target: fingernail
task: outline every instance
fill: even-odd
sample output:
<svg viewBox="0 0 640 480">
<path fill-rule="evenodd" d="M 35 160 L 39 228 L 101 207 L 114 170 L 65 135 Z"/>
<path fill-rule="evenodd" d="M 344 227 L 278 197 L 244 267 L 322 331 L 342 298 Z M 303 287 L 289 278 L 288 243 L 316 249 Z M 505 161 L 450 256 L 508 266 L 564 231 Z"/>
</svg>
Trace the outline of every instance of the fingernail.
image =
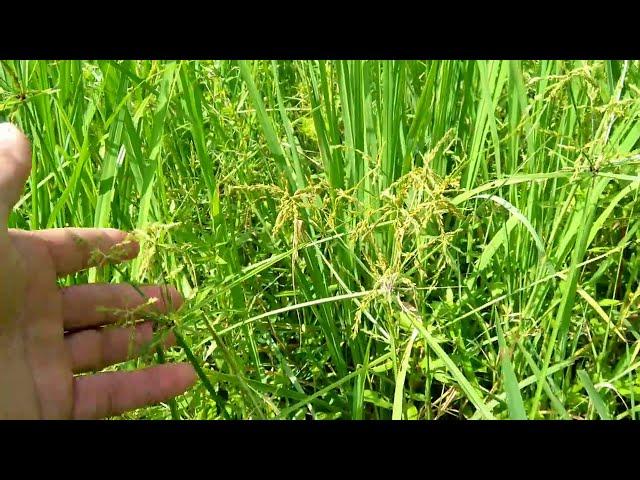
<svg viewBox="0 0 640 480">
<path fill-rule="evenodd" d="M 160 287 L 165 304 L 173 310 L 176 311 L 183 305 L 184 301 L 182 294 L 178 290 L 178 289 L 171 285 L 164 285 Z"/>
<path fill-rule="evenodd" d="M 16 136 L 21 132 L 13 124 L 6 122 L 0 124 L 0 142 L 5 141 L 10 141 L 16 138 Z"/>
<path fill-rule="evenodd" d="M 140 249 L 139 243 L 132 238 L 126 237 L 124 240 L 112 246 L 109 250 L 108 255 L 117 261 L 122 261 L 137 257 L 139 253 Z"/>
</svg>

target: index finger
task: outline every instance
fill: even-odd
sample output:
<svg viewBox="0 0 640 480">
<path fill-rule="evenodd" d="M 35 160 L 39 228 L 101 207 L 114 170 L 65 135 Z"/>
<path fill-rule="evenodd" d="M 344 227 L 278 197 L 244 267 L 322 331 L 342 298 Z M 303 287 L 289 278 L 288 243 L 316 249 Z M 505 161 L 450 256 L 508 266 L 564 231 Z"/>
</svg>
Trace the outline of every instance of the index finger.
<svg viewBox="0 0 640 480">
<path fill-rule="evenodd" d="M 35 241 L 43 242 L 47 247 L 54 264 L 58 276 L 70 274 L 92 267 L 99 266 L 109 263 L 117 263 L 135 258 L 139 252 L 139 244 L 131 238 L 129 233 L 120 230 L 108 228 L 68 228 L 48 229 L 30 232 L 18 230 L 10 230 L 10 236 Z"/>
</svg>

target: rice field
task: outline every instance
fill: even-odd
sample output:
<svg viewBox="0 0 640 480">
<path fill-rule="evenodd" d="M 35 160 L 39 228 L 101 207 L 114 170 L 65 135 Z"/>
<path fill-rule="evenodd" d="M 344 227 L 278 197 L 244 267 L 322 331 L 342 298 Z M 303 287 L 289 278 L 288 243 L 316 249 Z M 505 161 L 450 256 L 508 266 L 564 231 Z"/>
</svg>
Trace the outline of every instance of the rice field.
<svg viewBox="0 0 640 480">
<path fill-rule="evenodd" d="M 10 218 L 10 227 L 33 229 L 70 226 L 118 228 L 134 232 L 141 243 L 141 256 L 132 263 L 95 269 L 63 279 L 62 285 L 91 282 L 169 283 L 188 299 L 179 311 L 157 319 L 159 335 L 173 327 L 179 344 L 160 357 L 153 347 L 142 357 L 112 368 L 123 369 L 175 360 L 192 362 L 200 378 L 196 386 L 174 401 L 131 412 L 122 419 L 637 419 L 640 415 L 640 276 L 638 202 L 640 182 L 640 61 L 97 61 L 0 61 L 0 120 L 15 122 L 32 141 L 35 165 L 25 193 Z"/>
</svg>

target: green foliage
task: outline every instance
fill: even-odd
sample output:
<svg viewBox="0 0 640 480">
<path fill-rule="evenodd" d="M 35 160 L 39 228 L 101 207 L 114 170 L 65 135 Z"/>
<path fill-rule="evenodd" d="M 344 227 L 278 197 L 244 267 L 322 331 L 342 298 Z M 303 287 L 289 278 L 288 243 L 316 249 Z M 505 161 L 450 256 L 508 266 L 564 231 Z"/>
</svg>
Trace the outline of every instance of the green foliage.
<svg viewBox="0 0 640 480">
<path fill-rule="evenodd" d="M 188 360 L 196 365 L 202 381 L 172 405 L 160 405 L 128 414 L 129 418 L 356 418 L 360 419 L 515 418 L 637 418 L 640 383 L 638 200 L 640 149 L 640 61 L 306 61 L 302 62 L 4 61 L 0 65 L 0 116 L 18 123 L 32 140 L 36 166 L 25 194 L 10 220 L 12 227 L 108 226 L 137 231 L 143 247 L 141 257 L 127 267 L 93 270 L 65 280 L 66 284 L 85 281 L 171 282 L 189 299 L 173 319 L 181 346 L 166 352 L 166 360 Z M 150 356 L 114 368 L 158 360 Z"/>
</svg>

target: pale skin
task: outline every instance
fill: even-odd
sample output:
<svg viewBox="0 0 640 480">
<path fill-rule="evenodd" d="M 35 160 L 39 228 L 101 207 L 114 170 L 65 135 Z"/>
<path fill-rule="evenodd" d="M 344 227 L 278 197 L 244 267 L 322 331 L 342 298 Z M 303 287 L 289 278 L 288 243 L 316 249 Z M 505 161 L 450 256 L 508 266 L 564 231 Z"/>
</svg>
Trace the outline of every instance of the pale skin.
<svg viewBox="0 0 640 480">
<path fill-rule="evenodd" d="M 12 124 L 0 124 L 0 419 L 95 419 L 115 416 L 137 408 L 169 400 L 190 388 L 196 381 L 195 372 L 189 363 L 164 364 L 134 371 L 98 372 L 109 366 L 136 357 L 153 338 L 152 322 L 143 320 L 132 325 L 111 325 L 122 318 L 118 312 L 134 310 L 147 301 L 132 286 L 124 284 L 90 284 L 59 287 L 57 279 L 95 265 L 97 250 L 115 262 L 134 259 L 140 250 L 136 242 L 130 241 L 126 232 L 113 229 L 72 228 L 28 231 L 7 228 L 8 216 L 21 195 L 31 170 L 32 156 L 28 139 Z M 175 289 L 149 285 L 140 287 L 145 296 L 159 299 L 150 307 L 160 314 L 179 307 L 183 300 Z M 176 339 L 170 334 L 165 343 L 170 346 Z"/>
</svg>

